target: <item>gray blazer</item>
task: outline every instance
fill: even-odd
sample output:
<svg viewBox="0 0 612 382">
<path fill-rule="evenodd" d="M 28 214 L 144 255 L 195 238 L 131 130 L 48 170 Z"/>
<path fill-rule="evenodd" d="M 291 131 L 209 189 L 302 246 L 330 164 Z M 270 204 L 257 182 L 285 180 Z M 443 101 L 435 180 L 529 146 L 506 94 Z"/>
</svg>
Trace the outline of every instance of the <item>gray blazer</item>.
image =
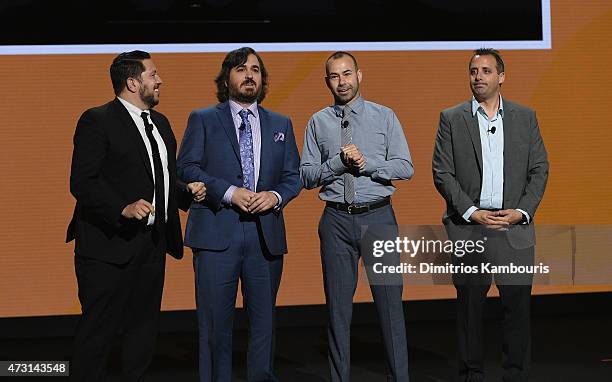
<svg viewBox="0 0 612 382">
<path fill-rule="evenodd" d="M 522 226 L 514 226 L 508 233 L 508 239 L 513 248 L 525 248 L 535 245 L 535 232 L 532 224 L 536 211 L 545 191 L 549 169 L 547 156 L 534 110 L 511 102 L 504 98 L 504 176 L 503 209 L 522 209 L 530 215 L 530 224 Z M 482 180 L 482 150 L 477 116 L 472 115 L 470 100 L 441 112 L 432 163 L 433 177 L 436 188 L 446 201 L 447 209 L 443 218 L 443 224 L 456 226 L 468 224 L 461 216 L 473 205 L 478 206 Z"/>
</svg>

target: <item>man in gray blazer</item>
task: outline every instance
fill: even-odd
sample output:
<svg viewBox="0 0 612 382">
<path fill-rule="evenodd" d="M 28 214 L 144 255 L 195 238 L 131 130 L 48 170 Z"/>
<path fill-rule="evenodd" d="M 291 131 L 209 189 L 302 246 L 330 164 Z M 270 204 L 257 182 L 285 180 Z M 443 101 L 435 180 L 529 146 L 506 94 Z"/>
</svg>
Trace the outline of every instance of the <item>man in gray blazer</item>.
<svg viewBox="0 0 612 382">
<path fill-rule="evenodd" d="M 473 99 L 441 112 L 432 165 L 435 186 L 448 204 L 443 220 L 450 239 L 487 237 L 485 253 L 487 259 L 507 264 L 524 265 L 533 264 L 535 239 L 533 220 L 538 206 L 543 196 L 548 176 L 547 155 L 534 111 L 503 98 L 500 93 L 505 77 L 503 61 L 498 51 L 491 49 L 477 49 L 472 56 L 469 65 L 470 86 L 473 94 Z M 503 336 L 503 356 L 504 381 L 527 381 L 530 355 L 530 328 L 529 307 L 533 274 L 497 276 L 495 277 L 504 313 Z M 457 320 L 460 380 L 468 382 L 484 381 L 482 314 L 487 293 L 491 285 L 492 275 L 484 272 L 474 275 L 454 275 L 453 279 L 457 292 Z M 454 264 L 480 262 L 484 259 L 472 254 L 461 258 L 453 256 Z"/>
</svg>

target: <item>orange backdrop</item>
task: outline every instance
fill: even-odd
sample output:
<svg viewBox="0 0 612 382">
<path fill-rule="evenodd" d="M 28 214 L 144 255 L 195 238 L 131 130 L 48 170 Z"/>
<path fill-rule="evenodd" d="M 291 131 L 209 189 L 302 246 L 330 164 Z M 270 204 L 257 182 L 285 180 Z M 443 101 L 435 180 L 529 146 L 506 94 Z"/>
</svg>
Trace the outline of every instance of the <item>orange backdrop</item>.
<svg viewBox="0 0 612 382">
<path fill-rule="evenodd" d="M 0 56 L 3 97 L 0 107 L 0 167 L 2 176 L 0 198 L 4 219 L 0 219 L 0 317 L 75 314 L 80 313 L 73 265 L 73 244 L 64 245 L 65 229 L 74 205 L 68 186 L 73 130 L 79 115 L 87 108 L 107 102 L 113 95 L 107 70 L 114 55 Z M 553 50 L 505 51 L 506 75 L 503 92 L 505 97 L 536 109 L 551 164 L 548 188 L 537 217 L 539 224 L 610 224 L 612 220 L 612 178 L 608 172 L 612 167 L 612 129 L 607 114 L 612 108 L 610 69 L 612 65 L 612 5 L 608 0 L 559 1 L 551 0 Z M 356 52 L 364 77 L 362 85 L 364 97 L 394 109 L 403 125 L 413 157 L 416 170 L 414 180 L 398 183 L 393 205 L 400 224 L 439 224 L 444 204 L 432 185 L 431 158 L 439 111 L 469 98 L 467 65 L 470 53 L 465 51 L 416 52 Z M 323 207 L 315 191 L 304 191 L 287 207 L 286 216 L 289 245 L 278 302 L 281 306 L 324 303 L 317 231 L 318 220 Z M 300 149 L 306 123 L 311 114 L 330 103 L 331 98 L 323 80 L 323 63 L 329 52 L 308 53 L 262 53 L 271 76 L 271 90 L 263 106 L 292 117 Z M 164 82 L 159 110 L 168 116 L 180 143 L 190 110 L 215 103 L 213 80 L 225 55 L 211 54 L 157 54 L 153 56 Z M 179 262 L 169 258 L 163 305 L 164 310 L 194 309 L 192 255 L 188 250 L 185 259 Z M 453 286 L 406 286 L 405 299 L 454 298 Z M 610 285 L 586 286 L 536 286 L 535 293 L 572 293 L 586 291 L 612 290 Z M 371 300 L 368 288 L 360 283 L 355 301 Z"/>
</svg>

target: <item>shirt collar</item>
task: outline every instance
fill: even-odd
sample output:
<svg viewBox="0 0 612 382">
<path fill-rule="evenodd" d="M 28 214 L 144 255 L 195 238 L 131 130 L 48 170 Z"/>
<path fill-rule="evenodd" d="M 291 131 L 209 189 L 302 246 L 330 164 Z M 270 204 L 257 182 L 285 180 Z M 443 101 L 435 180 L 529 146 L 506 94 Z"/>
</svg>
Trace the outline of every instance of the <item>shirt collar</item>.
<svg viewBox="0 0 612 382">
<path fill-rule="evenodd" d="M 229 104 L 231 111 L 233 117 L 237 115 L 244 109 L 241 105 L 236 102 L 232 100 L 229 100 Z M 252 103 L 249 107 L 245 108 L 250 111 L 251 115 L 258 119 L 259 117 L 258 110 L 258 106 L 257 102 Z"/>
<path fill-rule="evenodd" d="M 476 97 L 472 96 L 472 103 L 471 101 L 472 109 L 472 115 L 476 115 L 477 111 L 480 109 L 484 110 L 475 98 Z M 503 99 L 500 93 L 499 98 L 499 103 L 498 114 L 503 118 L 504 116 Z"/>
<path fill-rule="evenodd" d="M 347 104 L 350 108 L 352 112 L 356 114 L 360 114 L 363 110 L 364 106 L 364 102 L 363 97 L 359 96 L 353 100 L 348 104 Z M 338 117 L 342 117 L 344 108 L 347 105 L 341 105 L 335 104 L 332 106 L 334 111 Z"/>
<path fill-rule="evenodd" d="M 150 114 L 150 110 L 142 110 L 136 106 L 125 100 L 120 97 L 116 98 L 125 106 L 128 111 L 129 112 L 136 115 L 136 116 L 141 117 L 142 112 L 147 112 L 145 113 Z"/>
</svg>

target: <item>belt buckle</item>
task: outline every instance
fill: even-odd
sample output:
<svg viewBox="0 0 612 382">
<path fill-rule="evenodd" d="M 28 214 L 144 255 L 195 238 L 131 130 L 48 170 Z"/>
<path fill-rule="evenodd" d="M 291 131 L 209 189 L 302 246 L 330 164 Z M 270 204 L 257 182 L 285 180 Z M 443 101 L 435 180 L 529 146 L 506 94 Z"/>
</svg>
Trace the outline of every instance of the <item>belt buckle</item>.
<svg viewBox="0 0 612 382">
<path fill-rule="evenodd" d="M 353 212 L 356 208 L 357 207 L 353 204 L 349 204 L 347 207 L 347 212 L 348 214 L 352 214 L 355 212 Z"/>
</svg>

